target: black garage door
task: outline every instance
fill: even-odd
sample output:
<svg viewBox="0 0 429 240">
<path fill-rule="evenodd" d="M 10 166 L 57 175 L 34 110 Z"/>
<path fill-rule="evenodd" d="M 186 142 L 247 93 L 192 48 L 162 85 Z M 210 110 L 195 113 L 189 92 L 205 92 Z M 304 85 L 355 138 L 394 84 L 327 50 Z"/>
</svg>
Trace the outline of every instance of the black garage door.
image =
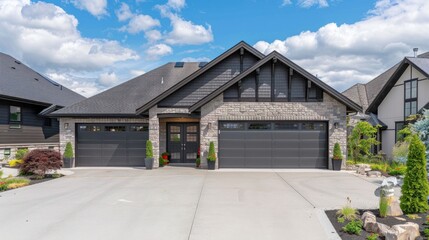
<svg viewBox="0 0 429 240">
<path fill-rule="evenodd" d="M 327 122 L 287 122 L 220 122 L 219 149 L 219 167 L 224 168 L 324 168 L 328 168 L 328 155 Z"/>
<path fill-rule="evenodd" d="M 76 161 L 75 165 L 78 167 L 87 166 L 144 166 L 145 150 L 146 140 L 148 140 L 148 124 L 77 124 L 76 155 Z"/>
</svg>

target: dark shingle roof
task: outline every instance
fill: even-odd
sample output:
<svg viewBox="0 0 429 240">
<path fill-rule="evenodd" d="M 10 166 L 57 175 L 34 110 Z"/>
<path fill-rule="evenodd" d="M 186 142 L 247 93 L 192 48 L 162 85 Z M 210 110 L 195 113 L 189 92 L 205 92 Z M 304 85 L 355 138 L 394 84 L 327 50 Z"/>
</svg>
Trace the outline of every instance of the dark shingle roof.
<svg viewBox="0 0 429 240">
<path fill-rule="evenodd" d="M 407 57 L 407 61 L 408 60 L 416 67 L 422 71 L 422 73 L 428 75 L 429 73 L 429 58 L 413 58 Z"/>
<path fill-rule="evenodd" d="M 135 116 L 137 108 L 145 104 L 176 84 L 180 81 L 199 69 L 200 62 L 186 62 L 183 67 L 174 67 L 176 63 L 168 63 L 160 67 L 119 85 L 71 106 L 58 110 L 50 115 L 55 116 L 92 115 L 127 116 L 131 115 Z"/>
<path fill-rule="evenodd" d="M 53 81 L 43 76 L 9 55 L 0 52 L 0 96 L 7 98 L 19 99 L 33 102 L 37 102 L 46 105 L 69 106 L 86 98 Z"/>
<path fill-rule="evenodd" d="M 358 83 L 358 84 L 353 85 L 353 86 L 346 90 L 341 94 L 345 95 L 348 98 L 356 103 L 363 108 L 363 111 L 365 111 L 368 106 L 368 102 L 365 84 Z"/>
</svg>

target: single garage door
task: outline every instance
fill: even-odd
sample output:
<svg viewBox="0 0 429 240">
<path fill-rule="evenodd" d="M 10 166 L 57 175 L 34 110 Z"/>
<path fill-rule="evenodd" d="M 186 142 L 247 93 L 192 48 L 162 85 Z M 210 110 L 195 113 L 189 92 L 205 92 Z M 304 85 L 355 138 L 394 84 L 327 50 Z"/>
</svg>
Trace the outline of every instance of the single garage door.
<svg viewBox="0 0 429 240">
<path fill-rule="evenodd" d="M 79 167 L 86 166 L 144 166 L 145 151 L 146 142 L 148 139 L 148 124 L 77 124 L 76 155 L 76 161 L 75 165 Z"/>
<path fill-rule="evenodd" d="M 327 122 L 286 122 L 220 122 L 219 143 L 219 167 L 224 168 L 321 168 L 325 169 L 328 168 L 328 155 Z"/>
</svg>

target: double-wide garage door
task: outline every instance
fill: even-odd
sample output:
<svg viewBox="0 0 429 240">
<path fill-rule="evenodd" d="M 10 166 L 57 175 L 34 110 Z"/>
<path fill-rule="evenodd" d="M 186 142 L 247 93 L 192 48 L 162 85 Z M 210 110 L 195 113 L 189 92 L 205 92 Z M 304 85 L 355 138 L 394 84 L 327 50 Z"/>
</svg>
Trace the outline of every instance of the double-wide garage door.
<svg viewBox="0 0 429 240">
<path fill-rule="evenodd" d="M 77 124 L 76 155 L 76 161 L 75 165 L 78 167 L 87 166 L 144 166 L 144 162 L 146 146 L 146 142 L 148 139 L 148 124 Z"/>
<path fill-rule="evenodd" d="M 328 168 L 328 155 L 327 122 L 282 122 L 220 122 L 219 125 L 220 130 L 219 134 L 219 168 L 324 168 Z"/>
</svg>

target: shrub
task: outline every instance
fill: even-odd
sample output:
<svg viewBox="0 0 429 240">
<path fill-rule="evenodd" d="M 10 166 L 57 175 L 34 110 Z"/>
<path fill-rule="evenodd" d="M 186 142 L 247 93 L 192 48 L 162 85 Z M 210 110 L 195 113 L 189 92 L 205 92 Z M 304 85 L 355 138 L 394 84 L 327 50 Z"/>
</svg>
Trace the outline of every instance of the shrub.
<svg viewBox="0 0 429 240">
<path fill-rule="evenodd" d="M 67 142 L 63 157 L 66 158 L 73 158 L 73 148 L 71 143 L 69 142 Z"/>
<path fill-rule="evenodd" d="M 209 151 L 207 159 L 209 161 L 216 161 L 216 155 L 215 151 L 214 142 L 210 142 L 209 149 Z"/>
<path fill-rule="evenodd" d="M 201 161 L 200 157 L 197 157 L 196 160 L 196 167 L 199 167 L 201 163 Z"/>
<path fill-rule="evenodd" d="M 379 237 L 379 235 L 375 233 L 370 234 L 369 237 L 368 235 L 366 239 L 369 240 L 377 240 Z"/>
<path fill-rule="evenodd" d="M 20 173 L 24 175 L 34 174 L 39 176 L 44 177 L 47 171 L 60 169 L 62 167 L 62 163 L 61 156 L 59 152 L 53 150 L 43 149 L 36 149 L 27 154 L 25 158 L 23 163 L 20 167 Z"/>
<path fill-rule="evenodd" d="M 361 220 L 353 220 L 348 223 L 342 228 L 344 232 L 351 234 L 360 235 L 362 230 L 363 224 Z"/>
<path fill-rule="evenodd" d="M 23 160 L 27 153 L 28 153 L 28 149 L 18 149 L 15 155 L 15 158 L 19 160 Z"/>
<path fill-rule="evenodd" d="M 349 221 L 354 220 L 358 218 L 358 211 L 354 208 L 351 206 L 351 202 L 350 198 L 347 198 L 347 204 L 344 206 L 339 210 L 338 210 L 336 214 L 337 214 L 338 218 L 344 218 L 344 219 Z"/>
<path fill-rule="evenodd" d="M 411 139 L 409 150 L 408 159 L 406 165 L 406 170 L 403 185 L 401 189 L 402 195 L 400 198 L 400 206 L 402 210 L 406 213 L 419 213 L 426 212 L 429 208 L 427 200 L 429 193 L 429 186 L 427 178 L 426 162 L 426 158 L 425 153 L 426 150 L 424 145 L 417 135 L 414 135 Z"/>
<path fill-rule="evenodd" d="M 345 218 L 343 217 L 337 217 L 337 222 L 340 223 L 344 223 L 345 222 Z"/>
<path fill-rule="evenodd" d="M 410 143 L 403 141 L 405 142 L 397 142 L 393 148 L 392 151 L 393 159 L 396 163 L 397 162 L 405 164 L 407 159 L 409 144 Z"/>
<path fill-rule="evenodd" d="M 21 178 L 17 177 L 19 178 L 9 178 L 4 181 L 7 185 L 16 183 L 20 183 L 29 184 L 30 182 L 31 181 L 25 178 Z"/>
<path fill-rule="evenodd" d="M 342 158 L 342 155 L 341 149 L 339 143 L 335 143 L 333 151 L 333 159 L 336 160 L 342 160 L 343 156 Z"/>
<path fill-rule="evenodd" d="M 164 159 L 161 155 L 159 158 L 159 166 L 161 167 L 165 165 Z"/>
<path fill-rule="evenodd" d="M 4 191 L 7 190 L 7 186 L 6 182 L 2 181 L 0 181 L 0 191 Z"/>
<path fill-rule="evenodd" d="M 153 158 L 153 149 L 152 142 L 149 140 L 147 140 L 146 143 L 146 158 Z"/>
<path fill-rule="evenodd" d="M 3 171 L 0 171 L 0 177 L 1 179 L 3 175 Z"/>
<path fill-rule="evenodd" d="M 370 164 L 371 170 L 377 171 L 386 172 L 388 171 L 389 165 L 386 163 L 382 163 L 378 164 Z"/>
<path fill-rule="evenodd" d="M 425 228 L 423 232 L 425 237 L 429 237 L 429 228 Z"/>
<path fill-rule="evenodd" d="M 389 168 L 388 170 L 388 174 L 392 176 L 397 176 L 404 175 L 406 173 L 406 169 L 407 169 L 405 165 L 400 165 L 398 166 Z"/>
<path fill-rule="evenodd" d="M 388 204 L 388 199 L 385 197 L 381 197 L 380 196 L 379 207 L 380 216 L 384 218 L 385 217 L 387 216 Z"/>
<path fill-rule="evenodd" d="M 9 160 L 9 166 L 12 167 L 19 167 L 23 162 L 23 160 L 19 159 L 11 159 L 13 160 Z"/>
</svg>

